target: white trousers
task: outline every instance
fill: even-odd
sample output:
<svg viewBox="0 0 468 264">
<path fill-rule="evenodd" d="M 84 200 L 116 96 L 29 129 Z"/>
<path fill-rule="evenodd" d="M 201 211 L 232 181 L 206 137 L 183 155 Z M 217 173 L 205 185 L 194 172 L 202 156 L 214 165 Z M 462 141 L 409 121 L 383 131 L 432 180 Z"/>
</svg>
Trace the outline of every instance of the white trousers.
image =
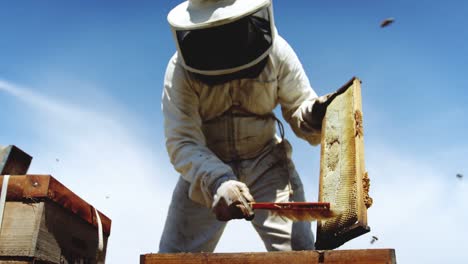
<svg viewBox="0 0 468 264">
<path fill-rule="evenodd" d="M 216 220 L 215 216 L 210 209 L 189 199 L 188 194 L 190 183 L 180 177 L 173 193 L 172 199 L 159 247 L 159 253 L 192 252 L 213 252 L 220 238 L 227 223 Z M 303 186 L 291 160 L 291 148 L 288 142 L 284 141 L 271 148 L 257 158 L 228 163 L 233 169 L 240 181 L 245 182 L 256 202 L 272 202 L 305 201 Z M 251 222 L 253 226 L 263 241 L 267 251 L 314 250 L 314 240 L 310 222 L 293 222 L 288 219 L 270 214 L 268 210 L 255 210 L 255 217 Z M 293 191 L 291 197 L 290 187 Z"/>
</svg>

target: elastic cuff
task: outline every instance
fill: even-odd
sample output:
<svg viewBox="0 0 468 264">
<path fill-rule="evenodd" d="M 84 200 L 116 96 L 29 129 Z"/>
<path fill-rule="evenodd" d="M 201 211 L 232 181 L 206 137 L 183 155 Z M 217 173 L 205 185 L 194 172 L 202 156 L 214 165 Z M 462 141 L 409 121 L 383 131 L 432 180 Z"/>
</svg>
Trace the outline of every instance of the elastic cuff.
<svg viewBox="0 0 468 264">
<path fill-rule="evenodd" d="M 227 181 L 230 180 L 237 180 L 237 178 L 234 174 L 230 172 L 231 173 L 227 173 L 221 176 L 213 182 L 209 189 L 211 192 L 212 196 L 214 196 L 215 195 L 217 190 L 222 183 Z"/>
</svg>

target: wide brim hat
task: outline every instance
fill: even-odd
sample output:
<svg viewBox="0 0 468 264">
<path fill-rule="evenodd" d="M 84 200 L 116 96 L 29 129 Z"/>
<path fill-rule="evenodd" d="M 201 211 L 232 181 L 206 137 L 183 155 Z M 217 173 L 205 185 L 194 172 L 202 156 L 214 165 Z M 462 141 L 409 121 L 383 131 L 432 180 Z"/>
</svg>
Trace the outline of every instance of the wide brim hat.
<svg viewBox="0 0 468 264">
<path fill-rule="evenodd" d="M 271 4 L 271 0 L 191 0 L 181 3 L 170 11 L 167 18 L 170 25 L 175 29 L 184 29 L 186 30 L 204 28 L 229 23 L 255 12 L 263 7 Z"/>
<path fill-rule="evenodd" d="M 190 0 L 180 4 L 169 12 L 168 19 L 176 44 L 181 64 L 187 71 L 203 75 L 222 75 L 237 72 L 252 67 L 267 57 L 271 51 L 275 33 L 274 21 L 271 0 Z M 238 35 L 245 30 L 246 35 Z"/>
</svg>

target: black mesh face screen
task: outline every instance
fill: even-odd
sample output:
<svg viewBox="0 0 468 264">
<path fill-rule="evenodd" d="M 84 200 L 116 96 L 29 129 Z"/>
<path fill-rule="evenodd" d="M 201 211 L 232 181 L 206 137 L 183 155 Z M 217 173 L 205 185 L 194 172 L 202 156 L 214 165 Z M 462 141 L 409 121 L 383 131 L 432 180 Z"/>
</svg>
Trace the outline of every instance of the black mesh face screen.
<svg viewBox="0 0 468 264">
<path fill-rule="evenodd" d="M 177 39 L 179 43 L 179 47 L 186 65 L 195 69 L 205 71 L 209 71 L 229 69 L 245 65 L 255 60 L 267 51 L 270 47 L 272 43 L 272 32 L 268 7 L 257 12 L 234 22 L 207 29 L 187 30 L 180 30 L 176 32 Z"/>
</svg>

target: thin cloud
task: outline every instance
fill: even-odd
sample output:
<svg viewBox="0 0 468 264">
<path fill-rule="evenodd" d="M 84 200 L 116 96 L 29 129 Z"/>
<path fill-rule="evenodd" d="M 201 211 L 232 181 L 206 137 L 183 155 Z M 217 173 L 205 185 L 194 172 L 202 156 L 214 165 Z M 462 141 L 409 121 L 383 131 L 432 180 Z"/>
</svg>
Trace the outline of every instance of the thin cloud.
<svg viewBox="0 0 468 264">
<path fill-rule="evenodd" d="M 26 103 L 36 107 L 46 112 L 58 114 L 64 116 L 69 114 L 74 110 L 69 108 L 44 96 L 35 93 L 30 90 L 20 86 L 4 80 L 0 79 L 0 91 L 3 91 Z M 73 111 L 76 113 L 79 111 Z"/>
</svg>

